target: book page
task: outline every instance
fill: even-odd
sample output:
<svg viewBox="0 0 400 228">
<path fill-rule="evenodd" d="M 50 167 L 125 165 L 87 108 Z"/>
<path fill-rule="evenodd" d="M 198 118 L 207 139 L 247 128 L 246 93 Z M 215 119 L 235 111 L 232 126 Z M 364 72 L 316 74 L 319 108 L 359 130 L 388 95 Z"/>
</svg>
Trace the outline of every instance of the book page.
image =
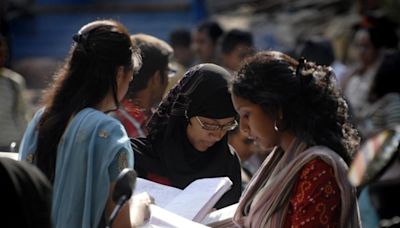
<svg viewBox="0 0 400 228">
<path fill-rule="evenodd" d="M 5 157 L 10 158 L 16 160 L 18 160 L 18 153 L 12 152 L 0 152 L 0 157 Z"/>
<path fill-rule="evenodd" d="M 149 223 L 144 227 L 160 227 L 167 228 L 171 227 L 182 228 L 205 228 L 208 227 L 204 225 L 199 223 L 194 222 L 182 217 L 164 209 L 159 207 L 156 205 L 150 205 L 151 215 L 151 217 Z"/>
<path fill-rule="evenodd" d="M 231 205 L 220 209 L 216 211 L 212 212 L 205 217 L 201 222 L 201 223 L 211 227 L 217 227 L 222 225 L 226 223 L 229 223 L 232 219 L 238 206 L 238 203 Z"/>
<path fill-rule="evenodd" d="M 165 208 L 169 211 L 173 212 L 187 219 L 199 222 L 209 213 L 217 201 L 222 197 L 224 193 L 230 189 L 232 184 L 231 180 L 227 177 L 218 177 L 214 178 L 205 178 L 196 180 L 188 186 L 178 195 L 171 201 L 168 204 Z"/>
<path fill-rule="evenodd" d="M 179 189 L 169 186 L 164 185 L 138 177 L 136 181 L 136 184 L 134 192 L 134 196 L 140 194 L 144 192 L 147 192 L 150 196 L 154 198 L 154 203 L 159 206 L 165 208 L 172 199 L 173 199 L 183 191 Z"/>
</svg>

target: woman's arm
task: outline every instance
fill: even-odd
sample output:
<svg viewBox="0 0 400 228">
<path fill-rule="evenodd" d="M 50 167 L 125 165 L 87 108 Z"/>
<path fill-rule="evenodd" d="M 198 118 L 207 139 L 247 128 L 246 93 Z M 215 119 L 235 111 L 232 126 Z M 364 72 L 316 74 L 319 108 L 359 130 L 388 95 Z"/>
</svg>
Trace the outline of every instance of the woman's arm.
<svg viewBox="0 0 400 228">
<path fill-rule="evenodd" d="M 130 206 L 130 201 L 127 201 L 121 209 L 117 215 L 113 223 L 112 227 L 117 228 L 122 228 L 133 227 L 130 216 L 130 210 L 129 212 Z M 114 182 L 110 184 L 109 193 L 106 205 L 105 211 L 105 215 L 106 223 L 107 223 L 110 216 L 115 207 L 116 204 L 113 202 L 112 197 L 115 185 L 115 182 Z"/>
</svg>

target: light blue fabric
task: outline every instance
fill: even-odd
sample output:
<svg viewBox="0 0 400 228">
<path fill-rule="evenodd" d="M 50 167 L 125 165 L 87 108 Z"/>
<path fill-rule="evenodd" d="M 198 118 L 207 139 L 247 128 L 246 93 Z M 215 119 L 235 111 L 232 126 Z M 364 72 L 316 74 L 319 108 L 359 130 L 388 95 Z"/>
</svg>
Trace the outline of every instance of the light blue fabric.
<svg viewBox="0 0 400 228">
<path fill-rule="evenodd" d="M 121 153 L 126 153 L 127 163 L 127 167 L 133 168 L 133 155 L 129 139 L 122 125 L 116 120 L 95 109 L 87 108 L 78 113 L 71 121 L 65 131 L 58 146 L 55 176 L 53 191 L 52 216 L 54 227 L 60 228 L 83 227 L 98 227 L 106 203 L 110 182 L 114 181 L 110 175 L 110 166 L 113 166 L 112 162 L 118 162 L 117 156 Z M 39 120 L 43 110 L 40 110 L 34 117 L 26 131 L 20 149 L 20 160 L 29 160 L 30 154 L 35 152 L 37 144 L 37 136 L 36 125 Z"/>
<path fill-rule="evenodd" d="M 369 195 L 369 191 L 368 187 L 365 187 L 361 192 L 361 193 L 359 197 L 359 206 L 361 218 L 362 227 L 365 228 L 376 228 L 380 227 L 379 222 L 380 220 L 376 210 L 373 206 L 370 199 Z"/>
</svg>

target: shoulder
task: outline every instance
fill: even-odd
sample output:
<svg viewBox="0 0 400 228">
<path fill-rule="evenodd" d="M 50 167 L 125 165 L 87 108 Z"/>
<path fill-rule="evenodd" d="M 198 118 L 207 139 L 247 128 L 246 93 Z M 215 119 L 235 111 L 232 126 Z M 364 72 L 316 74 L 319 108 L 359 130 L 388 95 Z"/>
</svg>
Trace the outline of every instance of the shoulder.
<svg viewBox="0 0 400 228">
<path fill-rule="evenodd" d="M 299 178 L 302 179 L 313 179 L 317 177 L 326 176 L 330 176 L 334 177 L 333 168 L 328 164 L 326 162 L 319 158 L 315 158 L 303 166 L 299 173 Z"/>
<path fill-rule="evenodd" d="M 321 227 L 322 224 L 325 227 L 337 227 L 340 218 L 341 196 L 340 191 L 333 172 L 333 168 L 321 159 L 317 158 L 307 163 L 299 172 L 299 176 L 291 195 L 288 213 L 288 217 L 286 220 L 286 225 L 307 225 L 309 227 Z"/>
<path fill-rule="evenodd" d="M 6 78 L 7 78 L 13 82 L 19 85 L 24 86 L 25 86 L 25 79 L 19 74 L 18 73 L 7 68 L 2 68 L 0 71 L 0 75 L 1 75 Z"/>
<path fill-rule="evenodd" d="M 80 141 L 95 142 L 98 144 L 108 148 L 119 145 L 124 145 L 129 144 L 129 138 L 124 128 L 119 121 L 112 117 L 107 115 L 100 111 L 90 108 L 85 108 L 78 113 L 75 117 L 73 121 L 67 129 L 66 134 L 77 135 Z"/>
<path fill-rule="evenodd" d="M 87 126 L 93 126 L 97 128 L 100 128 L 105 129 L 111 131 L 117 132 L 121 131 L 125 132 L 123 127 L 121 123 L 116 119 L 111 116 L 107 115 L 104 113 L 95 109 L 89 108 L 85 108 L 78 113 L 77 118 L 80 119 L 83 124 Z"/>
<path fill-rule="evenodd" d="M 298 174 L 298 179 L 294 191 L 294 195 L 292 199 L 299 203 L 303 201 L 306 195 L 309 201 L 314 198 L 333 199 L 333 200 L 340 199 L 340 192 L 338 184 L 332 167 L 321 159 L 319 158 L 315 158 L 302 167 Z"/>
</svg>

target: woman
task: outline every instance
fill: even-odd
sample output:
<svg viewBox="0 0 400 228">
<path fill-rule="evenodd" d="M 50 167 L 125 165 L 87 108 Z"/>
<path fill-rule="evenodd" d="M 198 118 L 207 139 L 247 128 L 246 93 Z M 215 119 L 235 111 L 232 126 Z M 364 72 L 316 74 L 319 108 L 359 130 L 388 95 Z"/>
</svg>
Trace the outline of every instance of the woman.
<svg viewBox="0 0 400 228">
<path fill-rule="evenodd" d="M 193 181 L 200 178 L 226 176 L 230 178 L 233 183 L 232 189 L 225 194 L 215 206 L 217 209 L 237 202 L 240 196 L 241 190 L 240 166 L 238 158 L 230 149 L 227 142 L 227 131 L 232 130 L 238 125 L 235 119 L 236 114 L 228 91 L 227 80 L 229 73 L 221 67 L 213 64 L 201 64 L 191 68 L 174 88 L 165 97 L 148 124 L 149 134 L 148 138 L 140 138 L 132 140 L 133 149 L 135 154 L 135 168 L 139 176 L 153 181 L 183 189 Z"/>
<path fill-rule="evenodd" d="M 233 219 L 234 223 L 242 227 L 359 227 L 359 222 L 355 191 L 347 181 L 347 167 L 358 144 L 358 138 L 356 132 L 347 120 L 347 106 L 335 87 L 334 75 L 331 68 L 321 67 L 303 60 L 299 63 L 285 54 L 278 52 L 270 51 L 260 53 L 249 59 L 239 72 L 233 83 L 231 90 L 234 107 L 240 115 L 240 128 L 251 138 L 264 149 L 275 147 L 248 185 L 243 194 Z"/>
<path fill-rule="evenodd" d="M 52 217 L 54 227 L 96 227 L 104 225 L 114 207 L 112 196 L 114 185 L 119 172 L 124 168 L 133 167 L 132 149 L 125 131 L 119 122 L 106 114 L 111 110 L 115 110 L 124 96 L 133 77 L 134 65 L 138 63 L 137 54 L 132 47 L 128 32 L 121 24 L 111 20 L 100 20 L 84 25 L 73 38 L 75 42 L 64 67 L 58 74 L 52 86 L 45 95 L 44 107 L 36 113 L 25 133 L 20 150 L 20 159 L 28 161 L 37 165 L 53 184 L 53 194 Z M 131 227 L 128 204 L 126 205 L 115 220 L 113 227 Z"/>
</svg>

